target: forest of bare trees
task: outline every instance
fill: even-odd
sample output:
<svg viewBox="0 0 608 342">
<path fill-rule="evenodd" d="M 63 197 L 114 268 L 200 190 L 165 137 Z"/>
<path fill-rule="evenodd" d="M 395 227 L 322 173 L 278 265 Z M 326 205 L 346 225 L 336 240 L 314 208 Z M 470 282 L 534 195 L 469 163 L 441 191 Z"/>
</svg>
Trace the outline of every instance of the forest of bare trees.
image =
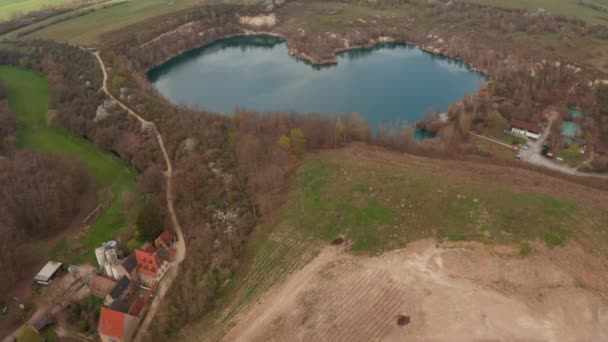
<svg viewBox="0 0 608 342">
<path fill-rule="evenodd" d="M 0 244 L 0 265 L 5 273 L 0 279 L 0 292 L 4 293 L 12 286 L 20 271 L 20 249 L 22 244 L 35 239 L 52 237 L 56 233 L 69 227 L 75 216 L 82 210 L 83 200 L 92 190 L 92 183 L 83 167 L 76 162 L 56 156 L 50 156 L 39 152 L 18 150 L 10 156 L 0 160 L 0 233 L 2 237 Z"/>
</svg>

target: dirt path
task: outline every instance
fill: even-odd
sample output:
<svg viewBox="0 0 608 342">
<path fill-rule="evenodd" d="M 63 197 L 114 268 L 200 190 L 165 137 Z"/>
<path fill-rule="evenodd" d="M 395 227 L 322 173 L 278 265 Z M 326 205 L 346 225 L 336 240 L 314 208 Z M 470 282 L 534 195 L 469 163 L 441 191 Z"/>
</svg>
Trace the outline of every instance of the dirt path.
<svg viewBox="0 0 608 342">
<path fill-rule="evenodd" d="M 173 228 L 177 235 L 177 241 L 174 245 L 176 250 L 175 259 L 171 264 L 169 269 L 160 283 L 156 297 L 154 299 L 148 312 L 138 331 L 137 335 L 134 340 L 138 341 L 142 339 L 142 333 L 146 332 L 148 327 L 157 311 L 164 296 L 178 273 L 177 270 L 180 263 L 185 259 L 186 253 L 186 246 L 182 229 L 177 218 L 174 208 L 173 191 L 173 168 L 172 163 L 167 151 L 163 138 L 155 124 L 144 119 L 144 118 L 122 102 L 115 98 L 112 93 L 108 90 L 107 85 L 108 79 L 107 70 L 98 50 L 93 53 L 97 59 L 103 74 L 102 90 L 107 96 L 113 100 L 131 116 L 138 120 L 142 124 L 150 124 L 154 125 L 154 133 L 158 143 L 162 151 L 166 166 L 165 174 L 166 178 L 166 193 L 167 207 L 171 220 Z"/>
<path fill-rule="evenodd" d="M 518 248 L 499 246 L 489 246 L 478 243 L 463 243 L 438 245 L 434 240 L 423 240 L 411 244 L 405 249 L 374 257 L 355 257 L 344 252 L 338 247 L 327 247 L 312 262 L 291 276 L 281 285 L 267 292 L 255 306 L 237 316 L 235 325 L 224 338 L 225 341 L 474 341 L 593 341 L 608 340 L 608 305 L 597 292 L 580 285 L 577 278 L 552 260 L 560 251 L 549 251 L 540 246 L 538 254 L 527 258 L 520 257 Z M 402 315 L 408 317 L 403 325 L 398 324 L 397 319 Z"/>
</svg>

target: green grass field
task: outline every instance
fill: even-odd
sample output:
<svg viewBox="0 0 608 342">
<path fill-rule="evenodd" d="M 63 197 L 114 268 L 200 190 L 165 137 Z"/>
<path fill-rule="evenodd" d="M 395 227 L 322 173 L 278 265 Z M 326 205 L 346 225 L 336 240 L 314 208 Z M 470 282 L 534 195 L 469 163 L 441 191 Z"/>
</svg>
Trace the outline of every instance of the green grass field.
<svg viewBox="0 0 608 342">
<path fill-rule="evenodd" d="M 533 11 L 542 8 L 555 14 L 567 17 L 572 17 L 586 21 L 590 23 L 608 25 L 608 13 L 596 10 L 587 6 L 579 4 L 577 0 L 465 0 L 470 2 L 487 5 L 506 8 L 521 8 Z M 604 6 L 608 6 L 608 1 L 604 0 L 590 0 L 593 2 Z"/>
<path fill-rule="evenodd" d="M 99 10 L 92 13 L 63 22 L 56 24 L 27 36 L 27 38 L 39 38 L 52 39 L 60 41 L 68 41 L 74 43 L 85 45 L 94 45 L 101 34 L 122 28 L 140 21 L 193 6 L 201 2 L 198 0 L 177 0 L 172 4 L 165 0 L 131 0 L 124 4 Z M 113 2 L 121 2 L 124 0 L 113 0 Z"/>
<path fill-rule="evenodd" d="M 93 249 L 113 237 L 116 232 L 129 224 L 124 212 L 125 202 L 123 194 L 129 192 L 135 195 L 137 187 L 137 173 L 117 157 L 112 154 L 103 152 L 90 142 L 82 138 L 77 137 L 60 128 L 48 127 L 46 120 L 46 114 L 48 109 L 49 97 L 46 81 L 43 75 L 27 70 L 9 66 L 0 66 L 0 77 L 7 86 L 9 94 L 9 106 L 21 124 L 18 140 L 19 147 L 72 157 L 83 163 L 103 189 L 110 189 L 114 197 L 107 207 L 90 226 L 86 235 L 78 241 L 86 249 L 86 253 L 78 254 L 71 252 L 70 243 L 66 240 L 55 249 L 55 255 L 61 259 L 75 263 L 80 263 L 94 260 Z M 107 198 L 107 191 L 103 191 L 98 198 L 100 202 Z"/>
<path fill-rule="evenodd" d="M 10 19 L 13 15 L 22 15 L 32 11 L 41 9 L 47 7 L 55 7 L 68 4 L 77 1 L 75 0 L 0 0 L 0 20 L 5 20 Z"/>
</svg>

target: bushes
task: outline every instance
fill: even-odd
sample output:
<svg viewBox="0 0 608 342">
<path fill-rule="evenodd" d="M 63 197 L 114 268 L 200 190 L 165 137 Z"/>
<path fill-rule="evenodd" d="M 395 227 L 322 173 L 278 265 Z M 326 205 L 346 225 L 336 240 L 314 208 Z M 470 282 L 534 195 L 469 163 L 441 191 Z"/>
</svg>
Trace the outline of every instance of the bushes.
<svg viewBox="0 0 608 342">
<path fill-rule="evenodd" d="M 99 321 L 100 311 L 103 304 L 103 299 L 100 299 L 91 295 L 78 301 L 71 302 L 66 309 L 66 316 L 68 323 L 74 327 L 80 332 L 88 335 L 95 334 L 97 330 L 97 322 Z"/>
<path fill-rule="evenodd" d="M 148 241 L 152 241 L 162 233 L 164 229 L 164 219 L 159 206 L 155 201 L 148 201 L 141 209 L 137 217 L 136 222 L 140 236 L 143 240 Z"/>
</svg>

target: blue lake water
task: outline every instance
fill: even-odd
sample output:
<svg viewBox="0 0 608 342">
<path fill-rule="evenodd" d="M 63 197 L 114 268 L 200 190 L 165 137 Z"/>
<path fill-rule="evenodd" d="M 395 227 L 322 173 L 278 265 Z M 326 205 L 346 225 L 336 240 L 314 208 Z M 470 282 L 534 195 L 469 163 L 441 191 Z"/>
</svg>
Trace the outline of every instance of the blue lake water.
<svg viewBox="0 0 608 342">
<path fill-rule="evenodd" d="M 276 38 L 264 36 L 244 36 L 221 40 L 177 57 L 148 73 L 149 80 L 162 94 L 173 102 L 229 115 L 238 107 L 262 112 L 292 110 L 304 113 L 318 112 L 333 115 L 360 113 L 375 127 L 400 127 L 405 123 L 412 124 L 420 120 L 426 111 L 435 109 L 443 111 L 466 95 L 475 93 L 486 80 L 482 75 L 471 71 L 461 62 L 427 53 L 413 46 L 401 44 L 383 44 L 371 49 L 362 49 L 340 53 L 337 65 L 325 66 L 313 66 L 289 55 L 286 43 Z"/>
</svg>

